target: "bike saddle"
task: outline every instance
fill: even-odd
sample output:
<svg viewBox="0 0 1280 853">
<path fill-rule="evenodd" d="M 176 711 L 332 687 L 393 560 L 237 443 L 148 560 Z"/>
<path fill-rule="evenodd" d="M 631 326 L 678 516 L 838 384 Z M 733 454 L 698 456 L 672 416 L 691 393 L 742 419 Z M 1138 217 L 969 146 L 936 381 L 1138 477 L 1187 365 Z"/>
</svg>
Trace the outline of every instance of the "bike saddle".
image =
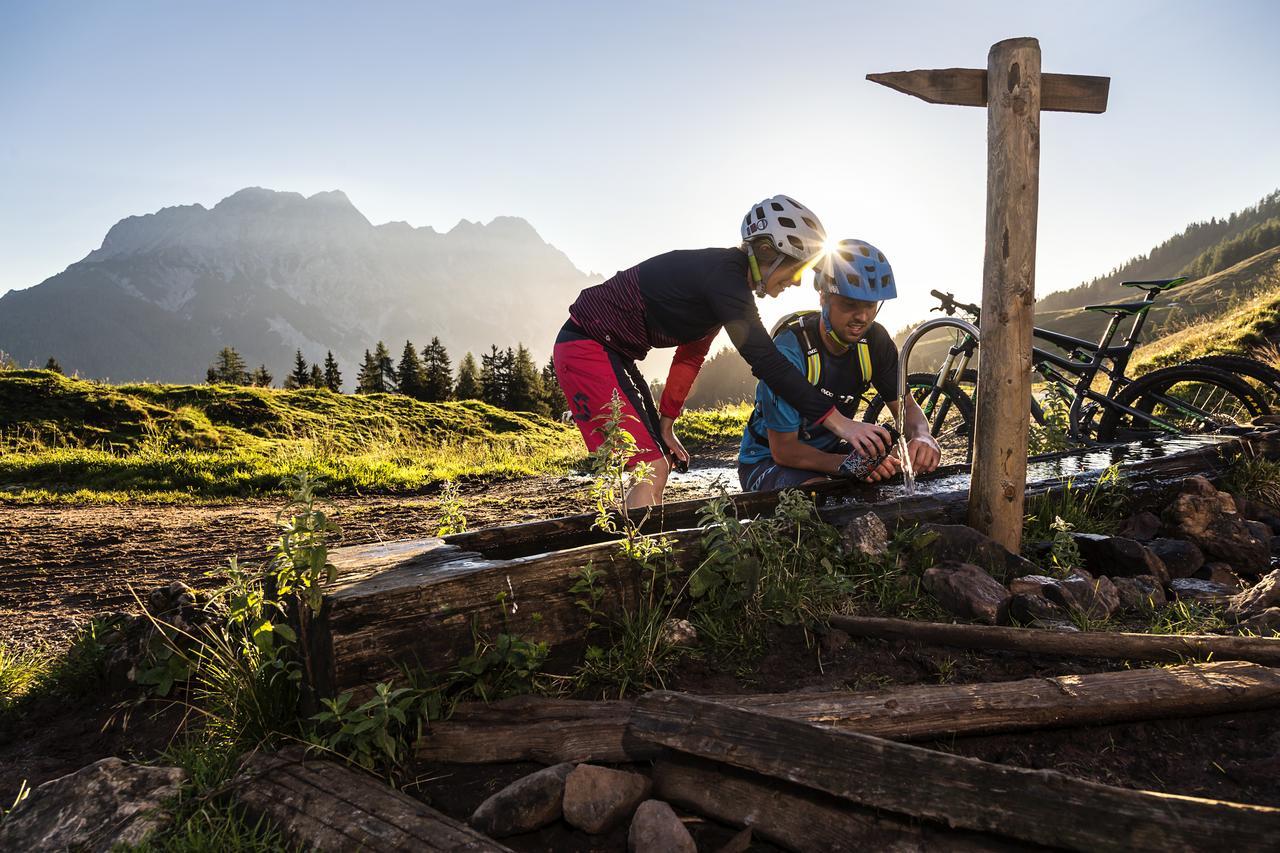
<svg viewBox="0 0 1280 853">
<path fill-rule="evenodd" d="M 1096 311 L 1111 314 L 1118 317 L 1132 315 L 1151 307 L 1152 303 L 1144 301 L 1135 302 L 1084 306 L 1083 310 L 1090 311 Z"/>
<path fill-rule="evenodd" d="M 1169 289 L 1178 285 L 1188 280 L 1188 277 L 1184 276 L 1171 279 L 1159 280 L 1126 281 L 1121 283 L 1122 286 L 1139 288 L 1145 291 L 1161 291 Z"/>
</svg>

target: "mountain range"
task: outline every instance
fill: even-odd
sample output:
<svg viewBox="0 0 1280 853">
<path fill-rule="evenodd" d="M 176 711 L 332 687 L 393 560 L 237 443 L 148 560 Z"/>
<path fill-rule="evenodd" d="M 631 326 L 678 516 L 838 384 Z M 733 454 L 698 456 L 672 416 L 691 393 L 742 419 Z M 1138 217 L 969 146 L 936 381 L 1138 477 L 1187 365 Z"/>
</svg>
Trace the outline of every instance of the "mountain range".
<svg viewBox="0 0 1280 853">
<path fill-rule="evenodd" d="M 373 226 L 340 190 L 311 195 L 247 187 L 208 209 L 198 204 L 165 208 L 153 214 L 125 218 L 110 229 L 100 248 L 39 285 L 0 296 L 0 348 L 20 364 L 42 365 L 52 355 L 67 372 L 98 379 L 198 382 L 221 347 L 234 346 L 251 366 L 263 363 L 279 377 L 292 365 L 295 348 L 314 363 L 331 350 L 339 360 L 349 387 L 365 351 L 381 339 L 397 354 L 407 338 L 420 348 L 438 335 L 456 364 L 465 351 L 479 352 L 525 343 L 540 361 L 549 356 L 554 336 L 578 290 L 601 279 L 582 272 L 520 217 L 499 217 L 484 225 L 463 220 L 446 233 L 396 222 Z"/>
</svg>

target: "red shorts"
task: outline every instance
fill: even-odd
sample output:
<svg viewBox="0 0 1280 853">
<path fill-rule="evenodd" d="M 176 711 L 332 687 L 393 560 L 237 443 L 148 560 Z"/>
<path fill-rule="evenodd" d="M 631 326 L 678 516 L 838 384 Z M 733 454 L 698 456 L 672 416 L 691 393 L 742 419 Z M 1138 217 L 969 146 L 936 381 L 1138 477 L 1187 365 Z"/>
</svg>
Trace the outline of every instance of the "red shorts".
<svg viewBox="0 0 1280 853">
<path fill-rule="evenodd" d="M 660 438 L 659 416 L 647 383 L 632 360 L 588 337 L 571 320 L 561 331 L 553 350 L 553 362 L 558 382 L 569 404 L 572 417 L 583 435 L 588 450 L 593 452 L 604 442 L 603 427 L 611 412 L 611 400 L 616 391 L 622 405 L 623 420 L 621 427 L 635 439 L 637 451 L 628 462 L 629 466 L 641 462 L 653 462 L 666 456 L 665 445 Z"/>
</svg>

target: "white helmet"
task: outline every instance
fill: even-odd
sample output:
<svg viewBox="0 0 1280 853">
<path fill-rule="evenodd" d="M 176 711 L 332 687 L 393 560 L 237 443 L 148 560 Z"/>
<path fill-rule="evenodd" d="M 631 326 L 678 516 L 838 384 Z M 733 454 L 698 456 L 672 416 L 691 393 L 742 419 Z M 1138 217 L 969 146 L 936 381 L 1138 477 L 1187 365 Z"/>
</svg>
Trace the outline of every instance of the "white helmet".
<svg viewBox="0 0 1280 853">
<path fill-rule="evenodd" d="M 809 208 L 784 195 L 777 195 L 761 201 L 752 207 L 742 219 L 741 234 L 743 242 L 763 236 L 769 237 L 777 249 L 783 254 L 806 262 L 822 252 L 826 237 L 825 230 L 818 218 Z"/>
</svg>

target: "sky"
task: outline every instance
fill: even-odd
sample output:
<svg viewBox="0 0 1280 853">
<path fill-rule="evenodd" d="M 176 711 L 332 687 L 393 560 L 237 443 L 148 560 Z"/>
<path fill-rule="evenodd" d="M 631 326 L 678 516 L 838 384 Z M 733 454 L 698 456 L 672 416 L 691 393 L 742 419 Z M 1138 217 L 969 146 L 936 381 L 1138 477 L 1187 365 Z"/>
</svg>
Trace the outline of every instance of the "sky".
<svg viewBox="0 0 1280 853">
<path fill-rule="evenodd" d="M 1272 2 L 852 2 L 448 2 L 78 2 L 0 0 L 0 292 L 35 285 L 98 247 L 110 226 L 124 217 L 196 201 L 208 207 L 246 185 L 301 192 L 341 189 L 373 223 L 400 220 L 445 231 L 459 221 L 521 215 L 583 270 L 608 274 L 670 249 L 734 245 L 746 207 L 777 192 L 792 195 L 819 213 L 832 237 L 867 239 L 890 257 L 902 295 L 881 314 L 891 332 L 926 313 L 933 287 L 976 300 L 981 291 L 986 173 L 984 109 L 930 105 L 864 80 L 867 73 L 921 68 L 984 67 L 991 43 L 1019 35 L 1039 38 L 1043 71 L 1112 77 L 1106 114 L 1047 113 L 1042 117 L 1037 294 L 1073 286 L 1144 252 L 1194 221 L 1230 214 L 1280 186 L 1280 5 Z M 815 301 L 807 286 L 761 306 L 765 322 Z"/>
</svg>

